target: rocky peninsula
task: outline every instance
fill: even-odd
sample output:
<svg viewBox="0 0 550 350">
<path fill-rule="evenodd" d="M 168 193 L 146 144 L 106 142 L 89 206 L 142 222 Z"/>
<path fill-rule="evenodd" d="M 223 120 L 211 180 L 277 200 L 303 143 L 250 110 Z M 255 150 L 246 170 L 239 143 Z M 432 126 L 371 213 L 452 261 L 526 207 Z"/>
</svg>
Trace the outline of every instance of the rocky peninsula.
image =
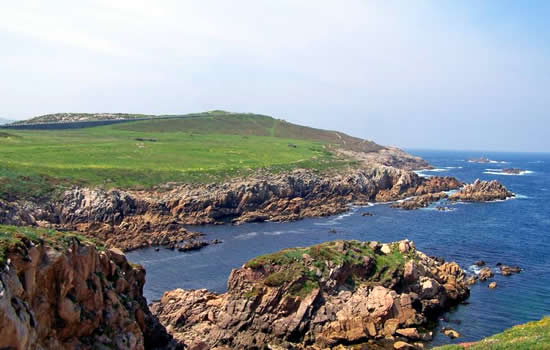
<svg viewBox="0 0 550 350">
<path fill-rule="evenodd" d="M 240 268 L 233 270 L 228 280 L 226 293 L 218 294 L 202 290 L 177 290 L 166 292 L 160 301 L 153 304 L 152 311 L 177 341 L 192 349 L 224 349 L 237 348 L 260 349 L 322 349 L 340 345 L 367 344 L 371 347 L 394 345 L 416 347 L 415 343 L 431 339 L 431 332 L 424 327 L 442 312 L 467 298 L 470 294 L 465 282 L 465 272 L 455 263 L 436 260 L 416 250 L 413 242 L 405 241 L 383 244 L 377 242 L 335 241 L 309 247 L 289 249 L 252 259 Z"/>
</svg>

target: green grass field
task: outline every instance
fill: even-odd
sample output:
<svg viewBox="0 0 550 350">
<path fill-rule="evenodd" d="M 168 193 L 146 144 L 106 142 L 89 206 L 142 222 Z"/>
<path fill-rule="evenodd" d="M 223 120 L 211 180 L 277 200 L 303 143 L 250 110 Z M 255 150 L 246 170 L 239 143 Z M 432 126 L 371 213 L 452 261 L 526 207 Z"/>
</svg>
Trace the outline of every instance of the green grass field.
<svg viewBox="0 0 550 350">
<path fill-rule="evenodd" d="M 550 317 L 546 317 L 542 319 L 543 320 L 531 322 L 513 327 L 503 332 L 487 338 L 468 347 L 467 350 L 537 350 L 550 349 Z M 448 345 L 434 348 L 438 350 L 461 350 L 465 348 L 460 345 Z"/>
<path fill-rule="evenodd" d="M 219 181 L 230 177 L 248 174 L 259 169 L 275 172 L 297 168 L 304 168 L 321 170 L 350 165 L 353 161 L 335 157 L 329 149 L 340 142 L 342 137 L 332 132 L 299 126 L 264 116 L 229 114 L 222 113 L 187 119 L 157 119 L 89 128 L 66 130 L 4 130 L 0 132 L 0 198 L 9 199 L 25 198 L 40 199 L 50 196 L 58 188 L 65 188 L 73 184 L 125 188 L 146 188 L 170 182 L 189 183 L 203 183 Z M 356 139 L 343 135 L 351 141 Z"/>
</svg>

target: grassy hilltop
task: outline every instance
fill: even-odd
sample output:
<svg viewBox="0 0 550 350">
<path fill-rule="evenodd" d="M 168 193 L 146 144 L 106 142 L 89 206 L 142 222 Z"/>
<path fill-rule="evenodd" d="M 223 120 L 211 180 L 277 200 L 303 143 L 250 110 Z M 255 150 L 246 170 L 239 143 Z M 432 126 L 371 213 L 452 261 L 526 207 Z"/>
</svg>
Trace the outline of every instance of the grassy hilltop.
<svg viewBox="0 0 550 350">
<path fill-rule="evenodd" d="M 353 161 L 335 156 L 332 150 L 336 147 L 368 152 L 383 148 L 372 142 L 348 136 L 341 133 L 304 127 L 266 116 L 215 111 L 207 113 L 191 115 L 187 118 L 152 119 L 90 128 L 62 130 L 18 130 L 6 129 L 0 132 L 0 198 L 9 199 L 49 196 L 55 188 L 66 187 L 74 184 L 126 188 L 146 188 L 169 182 L 212 182 L 262 169 L 273 172 L 297 168 L 305 168 L 321 170 L 350 165 Z"/>
</svg>

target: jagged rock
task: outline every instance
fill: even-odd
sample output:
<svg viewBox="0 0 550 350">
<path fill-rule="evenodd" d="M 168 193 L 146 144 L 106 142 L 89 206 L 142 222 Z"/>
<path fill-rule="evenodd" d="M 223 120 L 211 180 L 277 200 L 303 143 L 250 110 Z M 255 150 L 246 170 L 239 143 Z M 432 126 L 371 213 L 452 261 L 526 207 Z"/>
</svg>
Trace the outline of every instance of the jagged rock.
<svg viewBox="0 0 550 350">
<path fill-rule="evenodd" d="M 447 198 L 447 194 L 443 192 L 437 193 L 431 193 L 418 196 L 412 198 L 404 201 L 394 203 L 390 206 L 393 208 L 398 208 L 402 209 L 409 210 L 417 209 L 427 207 L 432 203 L 436 202 L 442 199 Z"/>
<path fill-rule="evenodd" d="M 471 276 L 466 279 L 466 284 L 469 286 L 473 285 L 477 282 L 478 278 L 478 277 L 474 275 L 475 276 Z"/>
<path fill-rule="evenodd" d="M 73 239 L 65 250 L 24 239 L 7 252 L 7 264 L 0 269 L 0 349 L 89 349 L 93 348 L 142 349 L 171 348 L 171 338 L 150 312 L 142 292 L 145 281 L 145 270 L 140 266 L 131 266 L 120 250 L 98 251 L 95 246 Z"/>
<path fill-rule="evenodd" d="M 481 281 L 485 281 L 489 279 L 490 278 L 494 277 L 494 274 L 492 270 L 488 267 L 485 267 L 481 269 L 479 273 L 479 278 Z"/>
<path fill-rule="evenodd" d="M 488 288 L 493 289 L 495 289 L 497 287 L 497 283 L 494 281 L 490 283 L 489 282 Z"/>
<path fill-rule="evenodd" d="M 449 199 L 455 201 L 470 201 L 479 202 L 501 200 L 514 197 L 514 194 L 508 191 L 505 186 L 496 180 L 488 181 L 482 181 L 478 179 L 472 184 L 469 184 L 459 191 L 449 196 Z"/>
<path fill-rule="evenodd" d="M 502 173 L 509 174 L 520 174 L 525 171 L 523 169 L 515 168 L 505 168 L 501 170 Z"/>
<path fill-rule="evenodd" d="M 521 272 L 521 268 L 518 266 L 514 266 L 500 265 L 499 268 L 503 276 L 508 276 L 512 274 L 519 273 Z"/>
<path fill-rule="evenodd" d="M 443 328 L 441 332 L 445 335 L 451 339 L 455 339 L 461 337 L 460 333 L 457 331 L 453 329 L 449 328 Z"/>
<path fill-rule="evenodd" d="M 441 263 L 415 250 L 413 242 L 405 241 L 383 245 L 381 250 L 371 248 L 379 245 L 372 242 L 344 241 L 333 241 L 310 247 L 290 249 L 253 259 L 238 269 L 233 270 L 228 280 L 226 293 L 218 294 L 202 290 L 177 290 L 166 292 L 160 301 L 152 305 L 152 310 L 178 341 L 187 345 L 202 342 L 210 347 L 219 346 L 234 348 L 304 348 L 305 342 L 319 348 L 335 348 L 340 344 L 363 343 L 368 340 L 376 342 L 385 337 L 408 336 L 412 339 L 426 339 L 429 335 L 419 333 L 418 328 L 449 307 L 462 301 L 469 295 L 464 272 L 454 263 Z M 382 251 L 390 248 L 390 254 L 400 257 L 398 265 L 376 266 Z M 409 249 L 400 251 L 399 245 L 407 245 Z"/>
<path fill-rule="evenodd" d="M 398 341 L 394 343 L 394 349 L 399 350 L 413 350 L 417 349 L 417 347 L 402 341 Z"/>
<path fill-rule="evenodd" d="M 397 334 L 405 337 L 412 340 L 416 340 L 420 339 L 420 335 L 417 329 L 415 328 L 406 328 L 404 329 L 398 329 L 396 332 Z"/>
<path fill-rule="evenodd" d="M 477 261 L 475 263 L 476 266 L 481 267 L 486 265 L 485 261 L 481 260 Z"/>
</svg>

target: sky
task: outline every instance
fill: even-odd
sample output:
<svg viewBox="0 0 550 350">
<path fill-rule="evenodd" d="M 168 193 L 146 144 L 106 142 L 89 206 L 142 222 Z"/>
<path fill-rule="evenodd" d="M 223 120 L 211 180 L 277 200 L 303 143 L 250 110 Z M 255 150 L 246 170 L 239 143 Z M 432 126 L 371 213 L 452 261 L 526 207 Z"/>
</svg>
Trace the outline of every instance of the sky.
<svg viewBox="0 0 550 350">
<path fill-rule="evenodd" d="M 534 151 L 550 151 L 550 1 L 484 0 L 437 0 L 427 1 L 357 0 L 335 1 L 314 0 L 156 1 L 123 0 L 111 1 L 26 1 L 3 2 L 0 15 L 0 118 L 19 119 L 55 112 L 119 112 L 157 114 L 178 114 L 218 109 L 266 114 L 299 124 L 341 131 L 387 145 L 411 148 Z"/>
</svg>

